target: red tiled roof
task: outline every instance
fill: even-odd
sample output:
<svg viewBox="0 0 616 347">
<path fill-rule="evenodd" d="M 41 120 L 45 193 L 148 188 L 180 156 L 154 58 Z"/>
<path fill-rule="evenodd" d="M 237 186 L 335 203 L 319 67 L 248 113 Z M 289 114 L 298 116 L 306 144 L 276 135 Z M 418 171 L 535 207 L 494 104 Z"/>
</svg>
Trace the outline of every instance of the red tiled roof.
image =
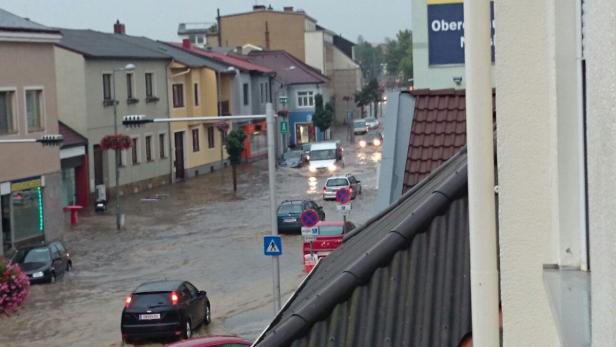
<svg viewBox="0 0 616 347">
<path fill-rule="evenodd" d="M 79 146 L 83 145 L 85 147 L 88 143 L 88 139 L 83 136 L 68 126 L 61 122 L 59 122 L 59 133 L 63 136 L 63 140 L 61 148 L 65 148 Z"/>
<path fill-rule="evenodd" d="M 272 51 L 253 51 L 248 55 L 248 59 L 252 62 L 273 69 L 276 73 L 276 79 L 288 84 L 319 83 L 326 83 L 329 79 L 316 69 L 306 64 L 289 53 L 281 50 L 274 50 Z"/>
<path fill-rule="evenodd" d="M 403 191 L 405 192 L 451 157 L 466 145 L 466 123 L 465 90 L 448 89 L 446 90 L 418 90 L 411 92 L 415 99 L 415 107 L 412 125 L 405 171 Z"/>
<path fill-rule="evenodd" d="M 274 71 L 269 68 L 256 64 L 252 63 L 245 59 L 235 56 L 227 55 L 217 52 L 209 50 L 202 49 L 193 45 L 189 48 L 184 47 L 182 43 L 172 42 L 168 42 L 167 44 L 171 45 L 197 55 L 204 56 L 221 62 L 232 66 L 241 70 L 254 71 L 265 73 L 271 73 Z"/>
</svg>

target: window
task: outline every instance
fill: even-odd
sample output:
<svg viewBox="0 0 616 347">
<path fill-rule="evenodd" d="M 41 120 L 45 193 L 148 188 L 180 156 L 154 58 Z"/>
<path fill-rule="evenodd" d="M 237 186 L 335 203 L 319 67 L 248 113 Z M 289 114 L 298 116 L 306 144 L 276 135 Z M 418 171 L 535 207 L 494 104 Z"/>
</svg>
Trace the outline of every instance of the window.
<svg viewBox="0 0 616 347">
<path fill-rule="evenodd" d="M 172 88 L 173 96 L 173 107 L 175 108 L 179 108 L 184 107 L 184 97 L 183 84 L 173 84 Z"/>
<path fill-rule="evenodd" d="M 243 105 L 249 105 L 249 94 L 248 85 L 249 84 L 245 83 L 243 85 Z"/>
<path fill-rule="evenodd" d="M 153 136 L 149 135 L 145 137 L 145 145 L 146 155 L 146 159 L 148 162 L 153 161 L 152 152 L 152 137 Z"/>
<path fill-rule="evenodd" d="M 17 132 L 15 121 L 14 103 L 15 91 L 0 91 L 0 135 L 12 134 Z"/>
<path fill-rule="evenodd" d="M 162 133 L 164 134 L 159 134 L 159 155 L 160 159 L 162 159 L 166 158 L 166 143 L 165 138 L 166 140 L 166 134 Z"/>
<path fill-rule="evenodd" d="M 108 101 L 112 99 L 111 90 L 111 81 L 112 75 L 108 73 L 105 73 L 102 75 L 103 79 L 103 100 Z"/>
<path fill-rule="evenodd" d="M 194 102 L 195 106 L 199 106 L 199 85 L 198 83 L 194 83 Z"/>
<path fill-rule="evenodd" d="M 192 131 L 192 136 L 193 152 L 197 152 L 200 150 L 199 141 L 199 129 L 197 128 L 193 128 Z"/>
<path fill-rule="evenodd" d="M 26 90 L 26 103 L 27 125 L 29 131 L 34 130 L 38 131 L 43 130 L 43 113 L 42 94 L 42 90 Z"/>
<path fill-rule="evenodd" d="M 265 101 L 265 87 L 264 83 L 260 83 L 260 102 L 262 105 Z"/>
<path fill-rule="evenodd" d="M 132 144 L 131 148 L 132 152 L 132 164 L 135 165 L 139 164 L 140 163 L 139 139 L 137 138 L 132 138 Z"/>
<path fill-rule="evenodd" d="M 210 149 L 215 147 L 215 134 L 214 127 L 210 126 L 207 128 L 208 134 L 208 148 L 210 148 Z"/>
<path fill-rule="evenodd" d="M 153 85 L 153 74 L 151 73 L 145 73 L 145 85 L 146 97 L 152 97 L 154 96 Z"/>
<path fill-rule="evenodd" d="M 134 99 L 134 88 L 133 77 L 133 73 L 128 73 L 126 74 L 127 90 L 127 99 Z"/>
<path fill-rule="evenodd" d="M 270 89 L 269 82 L 266 82 L 265 85 L 265 102 L 271 102 L 270 95 Z"/>
<path fill-rule="evenodd" d="M 314 107 L 314 92 L 312 91 L 300 91 L 298 92 L 297 93 L 297 103 L 298 107 Z"/>
</svg>

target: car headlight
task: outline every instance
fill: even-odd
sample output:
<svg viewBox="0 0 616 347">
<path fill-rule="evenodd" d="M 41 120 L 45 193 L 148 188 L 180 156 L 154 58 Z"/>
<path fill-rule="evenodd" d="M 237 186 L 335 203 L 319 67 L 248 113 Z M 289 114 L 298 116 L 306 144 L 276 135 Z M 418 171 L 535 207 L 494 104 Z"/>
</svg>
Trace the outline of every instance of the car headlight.
<svg viewBox="0 0 616 347">
<path fill-rule="evenodd" d="M 309 169 L 310 172 L 315 172 L 317 171 L 316 167 L 312 166 L 310 166 Z"/>
<path fill-rule="evenodd" d="M 44 273 L 40 271 L 38 272 L 36 272 L 32 274 L 32 277 L 35 278 L 40 278 L 44 276 Z"/>
<path fill-rule="evenodd" d="M 328 168 L 330 172 L 332 172 L 336 170 L 336 166 L 334 165 L 329 165 Z"/>
<path fill-rule="evenodd" d="M 306 157 L 306 160 L 310 160 L 310 156 L 308 154 Z"/>
<path fill-rule="evenodd" d="M 373 143 L 374 143 L 375 146 L 379 146 L 381 145 L 381 141 L 378 139 L 374 139 Z"/>
<path fill-rule="evenodd" d="M 359 142 L 360 147 L 366 147 L 366 141 L 362 140 Z"/>
</svg>

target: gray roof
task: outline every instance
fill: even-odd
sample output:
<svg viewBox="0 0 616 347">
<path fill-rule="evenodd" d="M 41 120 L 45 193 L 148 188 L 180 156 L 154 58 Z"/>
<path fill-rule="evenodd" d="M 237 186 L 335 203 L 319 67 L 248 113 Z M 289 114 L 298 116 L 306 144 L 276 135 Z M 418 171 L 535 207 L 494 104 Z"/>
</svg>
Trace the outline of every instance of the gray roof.
<svg viewBox="0 0 616 347">
<path fill-rule="evenodd" d="M 17 31 L 41 32 L 50 33 L 58 33 L 58 30 L 56 30 L 13 14 L 0 8 L 0 30 Z"/>
<path fill-rule="evenodd" d="M 144 283 L 140 285 L 135 289 L 134 293 L 142 293 L 151 292 L 164 291 L 162 292 L 172 291 L 178 289 L 183 282 L 178 280 L 164 280 L 162 281 L 156 281 L 152 282 Z"/>
<path fill-rule="evenodd" d="M 341 248 L 332 253 L 321 261 L 258 340 L 255 346 L 441 346 L 445 347 L 456 346 L 471 329 L 470 286 L 470 257 L 468 234 L 467 161 L 466 150 L 463 149 L 431 175 L 417 185 L 397 202 L 362 226 L 347 235 Z"/>
<path fill-rule="evenodd" d="M 96 58 L 117 58 L 140 59 L 170 59 L 169 55 L 150 49 L 142 47 L 120 37 L 125 35 L 120 34 L 106 33 L 89 30 L 65 29 L 60 29 L 63 37 L 59 44 L 60 46 L 82 54 L 87 57 Z"/>
<path fill-rule="evenodd" d="M 138 37 L 126 35 L 116 35 L 117 39 L 122 40 L 128 43 L 166 55 L 176 61 L 191 67 L 206 67 L 221 72 L 228 72 L 227 68 L 230 66 L 206 57 L 195 55 L 176 47 L 168 45 L 162 42 L 153 40 L 145 37 Z"/>
</svg>

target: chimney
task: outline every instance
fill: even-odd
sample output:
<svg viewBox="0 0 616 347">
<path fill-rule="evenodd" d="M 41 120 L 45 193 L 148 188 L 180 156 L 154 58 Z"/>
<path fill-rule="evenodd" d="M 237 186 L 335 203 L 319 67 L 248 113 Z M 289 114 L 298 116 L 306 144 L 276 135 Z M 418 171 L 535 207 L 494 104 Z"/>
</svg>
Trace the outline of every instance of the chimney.
<svg viewBox="0 0 616 347">
<path fill-rule="evenodd" d="M 190 40 L 186 38 L 182 40 L 182 47 L 186 49 L 190 49 L 192 48 L 192 44 Z"/>
<path fill-rule="evenodd" d="M 124 24 L 119 22 L 119 20 L 116 20 L 116 22 L 114 25 L 114 33 L 117 34 L 126 34 L 125 26 Z"/>
<path fill-rule="evenodd" d="M 294 7 L 292 6 L 286 6 L 283 8 L 284 12 L 292 12 L 294 11 Z"/>
<path fill-rule="evenodd" d="M 261 11 L 266 9 L 266 6 L 264 5 L 254 5 L 253 7 L 253 11 Z"/>
</svg>

